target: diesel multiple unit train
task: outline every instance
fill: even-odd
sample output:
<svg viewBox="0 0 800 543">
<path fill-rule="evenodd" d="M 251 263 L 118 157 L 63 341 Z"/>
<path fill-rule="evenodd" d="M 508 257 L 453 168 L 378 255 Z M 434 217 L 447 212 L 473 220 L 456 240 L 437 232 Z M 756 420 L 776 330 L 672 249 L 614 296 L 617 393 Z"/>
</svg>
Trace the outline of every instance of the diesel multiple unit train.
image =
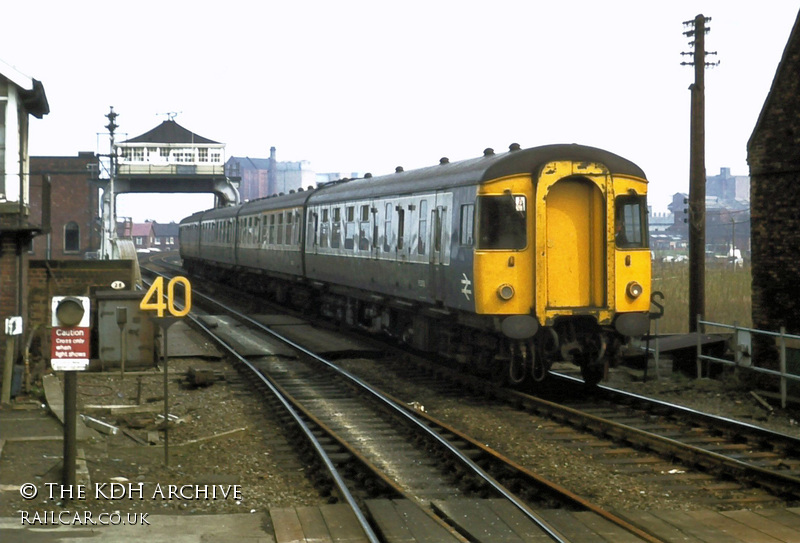
<svg viewBox="0 0 800 543">
<path fill-rule="evenodd" d="M 444 157 L 437 166 L 339 181 L 308 189 L 196 213 L 180 222 L 180 252 L 187 271 L 268 294 L 278 300 L 373 332 L 389 334 L 421 351 L 441 353 L 501 382 L 542 382 L 554 361 L 567 361 L 578 365 L 587 384 L 599 382 L 607 364 L 616 362 L 627 339 L 648 332 L 651 276 L 646 203 L 647 181 L 643 171 L 632 162 L 605 150 L 573 144 L 551 145 L 521 150 L 516 144 L 500 155 L 487 148 L 482 157 L 451 163 Z"/>
</svg>

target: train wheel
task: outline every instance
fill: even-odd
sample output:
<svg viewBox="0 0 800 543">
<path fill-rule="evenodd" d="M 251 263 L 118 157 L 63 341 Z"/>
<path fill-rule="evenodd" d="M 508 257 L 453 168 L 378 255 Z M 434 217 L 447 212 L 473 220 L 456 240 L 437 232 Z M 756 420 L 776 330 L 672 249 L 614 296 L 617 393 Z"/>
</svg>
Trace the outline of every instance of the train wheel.
<svg viewBox="0 0 800 543">
<path fill-rule="evenodd" d="M 605 364 L 600 364 L 592 363 L 588 361 L 584 361 L 581 365 L 581 373 L 585 384 L 592 387 L 597 385 L 603 378 L 605 374 Z"/>
<path fill-rule="evenodd" d="M 510 360 L 506 358 L 495 357 L 491 365 L 491 382 L 497 386 L 503 387 L 509 384 L 508 374 L 509 375 Z"/>
</svg>

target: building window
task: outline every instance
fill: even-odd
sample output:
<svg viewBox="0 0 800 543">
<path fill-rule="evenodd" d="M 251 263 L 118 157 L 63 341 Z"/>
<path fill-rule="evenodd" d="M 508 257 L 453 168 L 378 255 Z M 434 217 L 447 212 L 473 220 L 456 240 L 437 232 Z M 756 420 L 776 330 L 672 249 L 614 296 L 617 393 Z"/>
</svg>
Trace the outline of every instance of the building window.
<svg viewBox="0 0 800 543">
<path fill-rule="evenodd" d="M 70 222 L 64 226 L 64 252 L 78 252 L 80 249 L 80 232 L 78 224 L 74 222 Z"/>
<path fill-rule="evenodd" d="M 198 161 L 201 162 L 208 162 L 208 149 L 206 148 L 199 148 L 198 151 Z"/>
</svg>

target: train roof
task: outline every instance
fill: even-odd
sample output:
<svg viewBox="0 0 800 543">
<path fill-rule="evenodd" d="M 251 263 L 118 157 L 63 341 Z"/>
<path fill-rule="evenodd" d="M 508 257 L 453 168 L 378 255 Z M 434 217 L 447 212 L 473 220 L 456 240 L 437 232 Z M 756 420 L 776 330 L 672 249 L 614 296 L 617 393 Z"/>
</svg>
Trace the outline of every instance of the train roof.
<svg viewBox="0 0 800 543">
<path fill-rule="evenodd" d="M 557 160 L 572 160 L 602 163 L 614 174 L 630 175 L 646 179 L 644 172 L 634 163 L 622 157 L 601 149 L 575 144 L 556 144 L 526 149 L 518 149 L 512 145 L 512 150 L 502 154 L 495 154 L 487 148 L 483 157 L 450 163 L 444 158 L 439 165 L 376 177 L 361 178 L 329 185 L 324 185 L 311 195 L 310 204 L 317 204 L 338 201 L 344 199 L 359 199 L 422 192 L 481 183 L 509 175 L 535 173 L 545 164 Z"/>
<path fill-rule="evenodd" d="M 451 163 L 443 159 L 439 165 L 374 177 L 361 178 L 330 183 L 309 191 L 298 191 L 293 193 L 250 201 L 238 206 L 224 207 L 196 213 L 182 222 L 204 219 L 234 217 L 242 213 L 298 207 L 306 203 L 321 204 L 350 200 L 358 200 L 431 191 L 481 183 L 509 175 L 535 173 L 547 163 L 558 160 L 572 160 L 601 163 L 613 174 L 631 175 L 647 180 L 644 172 L 633 162 L 605 150 L 577 144 L 556 144 L 520 150 L 512 145 L 510 151 L 498 155 L 487 148 L 482 157 Z"/>
</svg>

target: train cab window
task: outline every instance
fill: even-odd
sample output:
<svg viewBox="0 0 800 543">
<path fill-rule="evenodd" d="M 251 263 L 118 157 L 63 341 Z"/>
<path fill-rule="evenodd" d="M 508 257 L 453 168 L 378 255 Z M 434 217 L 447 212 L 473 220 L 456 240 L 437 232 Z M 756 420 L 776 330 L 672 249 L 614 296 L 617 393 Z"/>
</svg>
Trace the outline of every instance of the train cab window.
<svg viewBox="0 0 800 543">
<path fill-rule="evenodd" d="M 427 246 L 427 200 L 420 200 L 420 207 L 418 229 L 418 244 L 417 251 L 420 256 L 426 254 Z"/>
<path fill-rule="evenodd" d="M 477 202 L 477 224 L 478 249 L 488 249 L 521 250 L 527 246 L 527 206 L 526 197 L 522 195 L 513 195 L 509 192 L 499 196 L 479 196 Z M 462 214 L 462 227 L 464 218 Z"/>
<path fill-rule="evenodd" d="M 615 205 L 615 242 L 617 247 L 628 249 L 648 248 L 646 197 L 637 195 L 626 195 L 616 198 Z"/>
<path fill-rule="evenodd" d="M 341 208 L 337 207 L 333 208 L 332 217 L 330 248 L 339 248 L 341 243 Z"/>
<path fill-rule="evenodd" d="M 470 246 L 474 244 L 474 204 L 466 204 L 461 206 L 460 227 L 460 244 Z"/>
</svg>

